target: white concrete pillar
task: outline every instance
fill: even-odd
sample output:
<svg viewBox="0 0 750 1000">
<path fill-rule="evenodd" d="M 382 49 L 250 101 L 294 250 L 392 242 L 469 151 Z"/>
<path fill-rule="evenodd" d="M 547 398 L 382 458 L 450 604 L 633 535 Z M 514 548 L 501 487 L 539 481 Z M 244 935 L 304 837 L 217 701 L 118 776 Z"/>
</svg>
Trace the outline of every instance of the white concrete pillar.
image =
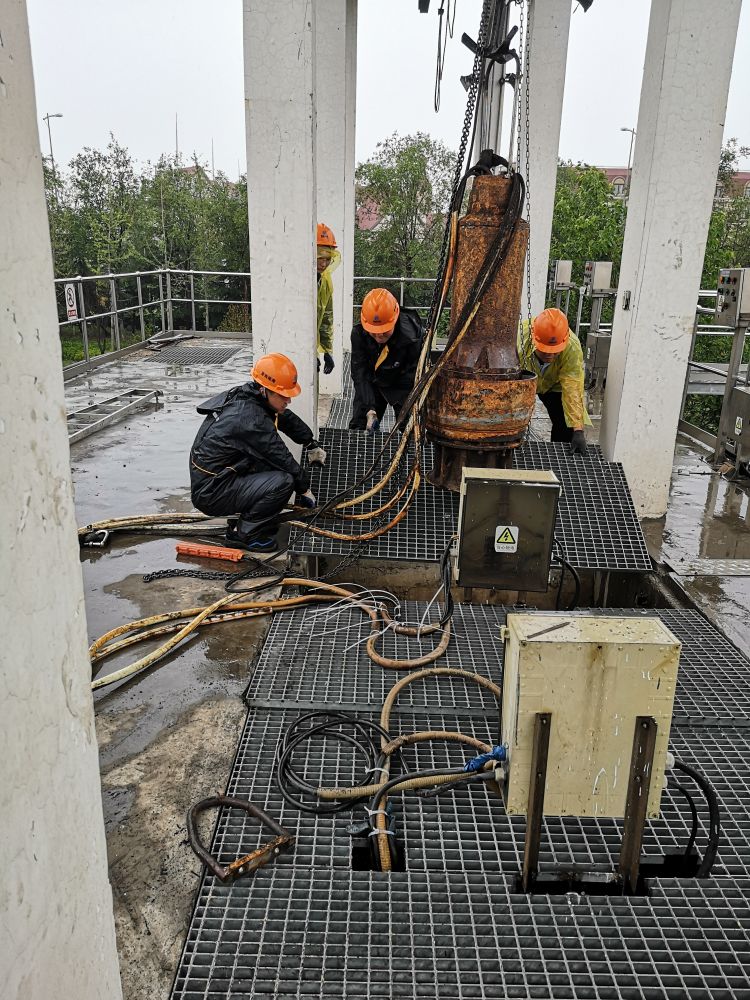
<svg viewBox="0 0 750 1000">
<path fill-rule="evenodd" d="M 534 316 L 544 308 L 557 174 L 558 154 L 572 4 L 569 0 L 530 0 L 527 30 L 531 56 L 528 61 L 528 99 L 525 79 L 521 80 L 522 96 L 520 118 L 517 127 L 521 134 L 521 173 L 526 176 L 526 129 L 527 103 L 529 116 L 528 171 L 531 206 L 530 219 L 531 309 Z M 527 313 L 527 295 L 525 278 L 521 314 Z"/>
<path fill-rule="evenodd" d="M 0 818 L 0 993 L 6 998 L 74 998 L 84 1000 L 121 997 L 103 819 L 82 584 L 73 501 L 50 241 L 44 193 L 26 10 L 24 0 L 7 0 L 0 7 L 0 386 L 0 634 L 3 638 L 0 659 Z"/>
<path fill-rule="evenodd" d="M 622 461 L 640 517 L 658 517 L 666 512 L 676 434 L 716 180 L 741 0 L 715 0 L 710 19 L 721 30 L 707 31 L 704 0 L 662 0 L 652 3 L 626 227 L 600 436 L 607 459 Z"/>
<path fill-rule="evenodd" d="M 317 205 L 319 221 L 326 223 L 334 232 L 343 261 L 333 275 L 334 289 L 334 358 L 336 366 L 332 375 L 320 375 L 321 392 L 336 394 L 342 391 L 343 351 L 349 341 L 353 289 L 354 223 L 354 176 L 355 164 L 354 141 L 356 94 L 356 46 L 357 0 L 316 0 L 316 133 Z"/>
<path fill-rule="evenodd" d="M 293 358 L 303 392 L 293 403 L 294 411 L 315 430 L 317 426 L 316 269 L 316 207 L 315 36 L 316 6 L 311 0 L 244 0 L 244 50 L 253 346 L 255 356 L 277 351 Z"/>
<path fill-rule="evenodd" d="M 347 0 L 346 41 L 346 77 L 347 81 L 346 102 L 345 203 L 344 254 L 341 267 L 342 273 L 342 310 L 343 346 L 347 352 L 350 348 L 350 335 L 354 320 L 354 237 L 356 222 L 355 176 L 356 172 L 355 138 L 356 134 L 357 74 L 358 16 L 358 0 Z"/>
</svg>

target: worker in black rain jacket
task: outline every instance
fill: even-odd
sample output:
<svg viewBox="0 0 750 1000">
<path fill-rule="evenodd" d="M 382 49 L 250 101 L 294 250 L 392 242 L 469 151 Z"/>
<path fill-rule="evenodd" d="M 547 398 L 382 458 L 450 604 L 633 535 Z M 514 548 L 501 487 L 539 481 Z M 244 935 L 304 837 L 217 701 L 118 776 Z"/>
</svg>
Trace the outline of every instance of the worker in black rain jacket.
<svg viewBox="0 0 750 1000">
<path fill-rule="evenodd" d="M 310 475 L 296 461 L 281 438 L 279 432 L 305 447 L 309 464 L 324 464 L 326 455 L 306 423 L 287 408 L 291 399 L 301 393 L 295 365 L 283 354 L 271 354 L 258 359 L 251 372 L 252 381 L 232 388 L 206 401 L 196 409 L 206 416 L 190 452 L 191 497 L 196 508 L 207 515 L 230 517 L 226 537 L 227 544 L 254 552 L 271 553 L 277 549 L 278 524 L 274 519 L 286 506 L 294 491 L 298 505 L 314 507 L 316 502 L 310 488 Z"/>
<path fill-rule="evenodd" d="M 415 313 L 401 310 L 394 296 L 387 289 L 379 288 L 369 292 L 363 301 L 360 321 L 351 332 L 351 375 L 354 385 L 354 405 L 349 427 L 373 434 L 378 430 L 387 406 L 391 404 L 397 416 L 413 387 L 418 360 L 422 348 L 423 330 Z"/>
</svg>

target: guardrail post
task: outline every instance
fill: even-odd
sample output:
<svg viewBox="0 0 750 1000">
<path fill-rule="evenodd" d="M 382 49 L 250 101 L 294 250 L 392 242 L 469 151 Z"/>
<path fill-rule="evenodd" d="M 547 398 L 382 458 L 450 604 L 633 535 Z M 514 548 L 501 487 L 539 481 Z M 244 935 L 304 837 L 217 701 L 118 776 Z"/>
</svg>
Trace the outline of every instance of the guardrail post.
<svg viewBox="0 0 750 1000">
<path fill-rule="evenodd" d="M 136 277 L 139 314 L 140 321 L 141 335 L 142 342 L 145 342 L 146 338 L 145 331 L 145 324 L 143 302 L 141 276 L 140 272 L 137 272 Z"/>
<path fill-rule="evenodd" d="M 161 316 L 161 333 L 167 332 L 166 331 L 164 297 L 163 271 L 158 271 L 159 281 L 159 297 Z"/>
<path fill-rule="evenodd" d="M 399 304 L 402 308 L 404 304 L 404 281 L 405 281 L 404 277 L 400 277 L 400 286 Z"/>
<path fill-rule="evenodd" d="M 121 346 L 120 337 L 119 318 L 117 314 L 117 304 L 116 283 L 115 278 L 109 275 L 110 289 L 110 305 L 112 338 L 112 351 L 119 351 Z"/>
<path fill-rule="evenodd" d="M 192 318 L 192 331 L 196 332 L 196 320 L 195 299 L 194 276 L 194 272 L 191 270 L 190 277 L 191 312 Z"/>
<path fill-rule="evenodd" d="M 170 334 L 174 332 L 172 295 L 171 278 L 171 269 L 166 269 L 167 309 L 167 317 L 168 327 L 167 332 Z"/>
<path fill-rule="evenodd" d="M 204 274 L 203 281 L 204 311 L 205 319 L 205 330 L 208 332 L 210 328 L 209 325 L 209 311 L 208 294 L 207 279 Z"/>
<path fill-rule="evenodd" d="M 80 275 L 77 279 L 78 289 L 78 295 L 80 310 L 82 339 L 83 345 L 84 361 L 88 362 L 90 358 L 87 323 L 83 284 Z"/>
</svg>

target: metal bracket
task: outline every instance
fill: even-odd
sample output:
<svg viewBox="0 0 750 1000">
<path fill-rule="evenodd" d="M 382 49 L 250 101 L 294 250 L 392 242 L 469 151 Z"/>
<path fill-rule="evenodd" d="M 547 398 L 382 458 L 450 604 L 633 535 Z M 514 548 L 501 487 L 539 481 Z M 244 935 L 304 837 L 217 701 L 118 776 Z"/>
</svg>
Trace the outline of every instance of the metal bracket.
<svg viewBox="0 0 750 1000">
<path fill-rule="evenodd" d="M 626 799 L 623 835 L 618 867 L 623 883 L 625 892 L 635 893 L 638 882 L 643 832 L 647 816 L 649 795 L 657 732 L 657 723 L 652 717 L 638 716 L 636 720 L 628 788 Z"/>
<path fill-rule="evenodd" d="M 534 740 L 532 753 L 531 774 L 526 822 L 526 830 L 522 876 L 522 890 L 527 893 L 531 890 L 538 868 L 548 756 L 551 726 L 551 713 L 538 713 L 535 718 Z"/>
<path fill-rule="evenodd" d="M 287 850 L 294 844 L 294 836 L 259 808 L 248 801 L 221 795 L 217 795 L 202 800 L 191 807 L 187 815 L 187 832 L 190 845 L 193 850 L 211 872 L 222 882 L 230 882 L 240 877 L 252 874 L 259 868 L 273 860 L 282 852 Z M 275 838 L 254 851 L 237 859 L 226 866 L 221 866 L 201 842 L 197 828 L 197 816 L 208 809 L 221 806 L 243 810 L 257 819 L 274 834 Z"/>
</svg>

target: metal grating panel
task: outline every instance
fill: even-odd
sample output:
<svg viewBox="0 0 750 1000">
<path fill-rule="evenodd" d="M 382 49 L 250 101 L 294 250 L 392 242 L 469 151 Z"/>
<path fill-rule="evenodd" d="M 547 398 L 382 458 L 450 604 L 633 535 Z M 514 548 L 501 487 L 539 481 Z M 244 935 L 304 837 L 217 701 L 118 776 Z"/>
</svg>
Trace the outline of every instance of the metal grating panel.
<svg viewBox="0 0 750 1000">
<path fill-rule="evenodd" d="M 336 704 L 364 710 L 380 703 L 401 674 L 381 668 L 370 660 L 362 642 L 369 634 L 369 620 L 361 612 L 348 608 L 334 614 L 307 609 L 275 617 L 248 689 L 248 698 L 271 703 Z M 675 705 L 675 719 L 684 723 L 747 725 L 750 721 L 750 663 L 700 612 L 664 609 L 639 612 L 615 609 L 579 609 L 582 614 L 657 615 L 683 644 Z M 452 624 L 452 640 L 447 652 L 437 664 L 476 672 L 500 684 L 502 675 L 503 645 L 500 639 L 500 626 L 505 621 L 505 608 L 491 606 L 457 605 Z M 406 688 L 398 704 L 406 707 L 455 708 L 458 713 L 493 710 L 494 700 L 489 692 L 459 679 L 442 678 L 439 682 L 418 683 Z M 422 641 L 389 633 L 379 640 L 377 650 L 392 658 L 413 658 L 434 648 L 434 640 L 428 636 Z M 420 624 L 426 607 L 422 602 L 404 602 L 401 620 Z"/>
<path fill-rule="evenodd" d="M 523 857 L 525 824 L 522 817 L 507 817 L 501 800 L 483 785 L 427 799 L 411 793 L 391 797 L 409 872 L 497 871 L 511 876 L 519 870 Z M 280 856 L 277 866 L 350 868 L 350 840 L 346 828 L 352 817 L 351 810 L 331 817 L 304 814 L 284 801 L 272 778 L 279 745 L 290 725 L 308 709 L 280 709 L 251 708 L 246 722 L 229 785 L 229 794 L 247 798 L 280 820 L 297 838 L 293 853 Z M 670 745 L 678 759 L 698 766 L 714 782 L 722 812 L 722 840 L 714 876 L 750 877 L 750 741 L 745 730 L 719 734 L 709 730 L 673 731 Z M 622 839 L 622 824 L 612 819 L 567 817 L 545 818 L 540 859 L 541 869 L 562 864 L 615 867 Z M 397 709 L 391 718 L 391 735 L 434 730 L 458 731 L 494 745 L 499 735 L 499 715 L 461 716 L 454 711 L 410 712 Z M 362 780 L 362 760 L 357 774 L 355 755 L 338 741 L 321 739 L 309 744 L 294 760 L 308 780 L 330 788 Z M 662 819 L 647 822 L 643 853 L 654 857 L 666 849 L 679 849 L 687 843 L 691 817 L 679 793 L 666 792 L 662 801 Z M 223 864 L 258 847 L 263 837 L 257 824 L 238 811 L 223 811 L 215 834 L 215 848 Z M 439 740 L 404 749 L 404 766 L 409 770 L 462 766 L 474 753 L 471 749 Z M 698 840 L 699 850 L 706 844 L 705 809 L 699 808 L 702 822 Z M 377 718 L 379 713 L 357 713 L 362 717 Z"/>
<path fill-rule="evenodd" d="M 224 363 L 239 352 L 240 348 L 200 348 L 194 347 L 186 348 L 175 347 L 162 350 L 157 354 L 145 360 L 165 364 L 190 365 L 216 365 Z"/>
<path fill-rule="evenodd" d="M 581 459 L 571 455 L 567 446 L 545 442 L 529 442 L 513 456 L 515 468 L 552 468 L 564 484 L 558 515 L 557 533 L 567 557 L 577 568 L 650 572 L 652 565 L 621 466 L 603 461 L 598 449 L 593 449 L 591 458 Z M 459 499 L 457 495 L 423 482 L 412 508 L 402 522 L 381 537 L 359 547 L 352 543 L 317 537 L 295 530 L 291 534 L 290 547 L 293 552 L 346 555 L 356 546 L 365 558 L 436 562 L 457 527 Z M 325 427 L 321 432 L 321 441 L 330 453 L 326 467 L 313 473 L 313 491 L 322 498 L 333 496 L 358 480 L 369 467 L 383 443 L 382 435 L 374 439 L 365 435 Z M 352 534 L 372 529 L 371 522 L 349 523 Z M 362 506 L 362 511 L 375 509 L 386 499 L 381 496 Z M 396 442 L 390 442 L 383 463 L 383 468 L 396 451 Z M 425 466 L 432 464 L 429 446 L 425 453 Z"/>
<path fill-rule="evenodd" d="M 745 971 L 750 935 L 750 733 L 749 729 L 673 728 L 670 744 L 678 758 L 700 767 L 716 787 L 722 810 L 723 842 L 713 880 L 654 883 L 649 899 L 528 898 L 513 894 L 510 876 L 520 865 L 524 827 L 522 819 L 506 817 L 501 802 L 480 786 L 426 800 L 413 795 L 393 796 L 409 870 L 388 876 L 350 871 L 348 812 L 335 818 L 307 816 L 284 804 L 271 778 L 277 747 L 289 724 L 319 699 L 335 704 L 343 699 L 376 711 L 394 678 L 348 645 L 360 631 L 352 612 L 311 621 L 312 610 L 275 618 L 249 692 L 255 699 L 300 703 L 293 707 L 251 707 L 227 789 L 264 807 L 298 835 L 295 850 L 249 880 L 227 888 L 204 876 L 174 987 L 174 1000 L 217 1000 L 221 997 L 471 997 L 718 998 L 750 1000 L 750 982 Z M 658 614 L 683 642 L 680 695 L 693 705 L 747 713 L 748 663 L 705 618 L 694 612 L 666 610 Z M 417 685 L 397 703 L 390 726 L 393 733 L 454 727 L 492 743 L 498 731 L 494 705 L 460 682 L 452 688 Z M 546 819 L 541 863 L 612 864 L 619 848 L 620 828 L 614 821 L 564 817 Z M 501 608 L 459 606 L 449 662 L 499 678 Z M 309 745 L 299 764 L 309 778 L 344 784 L 354 778 L 353 758 L 339 743 Z M 683 801 L 664 795 L 662 820 L 648 824 L 645 853 L 686 843 L 689 823 Z M 262 837 L 256 825 L 237 812 L 224 812 L 216 829 L 215 846 L 224 862 L 256 847 Z M 406 767 L 456 765 L 468 756 L 462 748 L 438 741 L 405 751 Z M 405 654 L 404 640 L 388 637 L 385 652 Z M 426 605 L 408 603 L 401 613 L 410 620 L 422 614 Z"/>
<path fill-rule="evenodd" d="M 228 997 L 324 998 L 463 998 L 592 998 L 596 1000 L 678 1000 L 747 1000 L 750 994 L 745 961 L 750 938 L 750 884 L 746 881 L 707 885 L 667 883 L 647 899 L 527 898 L 513 894 L 508 878 L 480 873 L 389 875 L 312 869 L 293 871 L 277 867 L 262 870 L 252 882 L 225 888 L 207 880 L 202 886 L 172 995 L 177 1000 L 205 1000 Z"/>
<path fill-rule="evenodd" d="M 347 607 L 335 613 L 313 610 L 303 610 L 275 616 L 247 692 L 248 698 L 271 702 L 322 703 L 365 709 L 381 705 L 388 691 L 404 675 L 401 671 L 384 669 L 370 659 L 362 642 L 370 635 L 370 620 L 360 611 Z M 436 665 L 456 668 L 478 673 L 499 683 L 503 654 L 499 628 L 505 617 L 504 609 L 489 606 L 457 605 L 453 618 L 451 642 L 446 653 Z M 428 707 L 491 711 L 495 704 L 491 692 L 458 678 L 443 677 L 439 682 L 411 684 L 405 689 L 399 701 L 400 705 L 418 708 Z M 389 632 L 378 641 L 377 650 L 390 658 L 413 658 L 433 650 L 437 641 L 429 635 L 421 641 Z M 401 620 L 419 625 L 427 607 L 424 603 L 404 602 Z M 426 621 L 435 620 L 434 612 Z"/>
</svg>

